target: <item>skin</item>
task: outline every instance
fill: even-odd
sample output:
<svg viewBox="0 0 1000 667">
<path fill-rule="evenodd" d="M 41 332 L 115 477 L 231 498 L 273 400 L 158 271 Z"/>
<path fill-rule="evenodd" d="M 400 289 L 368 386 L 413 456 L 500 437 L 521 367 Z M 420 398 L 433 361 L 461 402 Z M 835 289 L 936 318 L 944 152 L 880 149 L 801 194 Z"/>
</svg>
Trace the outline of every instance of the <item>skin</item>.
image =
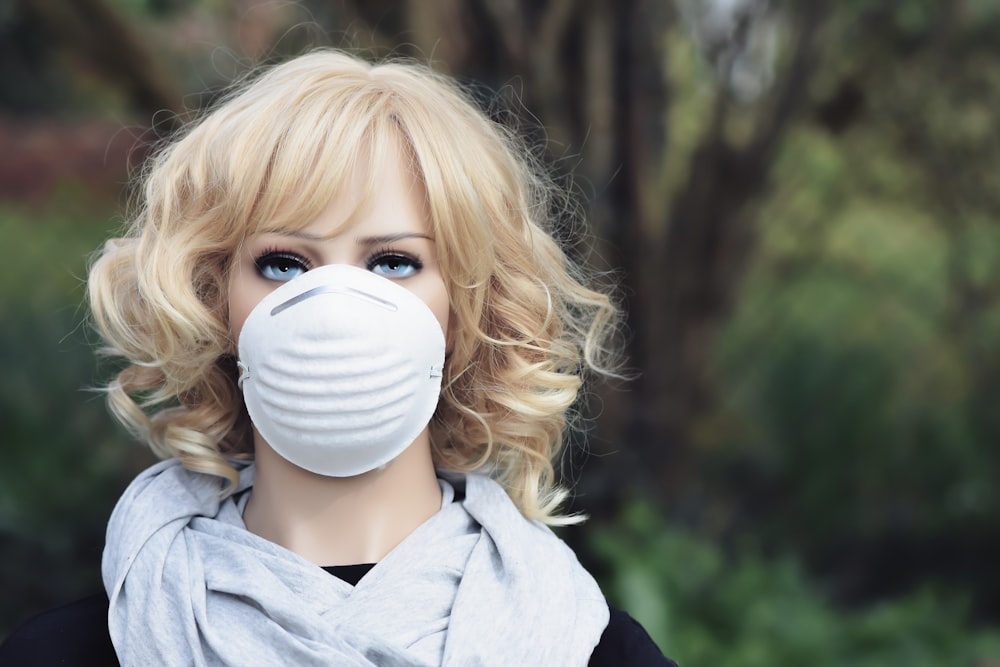
<svg viewBox="0 0 1000 667">
<path fill-rule="evenodd" d="M 413 531 L 440 509 L 441 495 L 433 466 L 428 432 L 426 428 L 403 453 L 384 468 L 350 478 L 324 477 L 298 467 L 279 456 L 255 430 L 256 480 L 244 516 L 245 525 L 252 532 L 322 566 L 378 562 Z M 320 215 L 302 230 L 264 233 L 247 239 L 237 254 L 229 288 L 230 327 L 235 341 L 251 309 L 268 293 L 305 270 L 328 264 L 346 264 L 365 268 L 396 281 L 424 300 L 446 333 L 449 325 L 449 298 L 439 267 L 421 186 L 403 166 L 405 162 L 397 149 L 368 205 L 345 227 L 345 222 L 360 200 L 363 183 L 361 178 L 334 199 Z"/>
</svg>

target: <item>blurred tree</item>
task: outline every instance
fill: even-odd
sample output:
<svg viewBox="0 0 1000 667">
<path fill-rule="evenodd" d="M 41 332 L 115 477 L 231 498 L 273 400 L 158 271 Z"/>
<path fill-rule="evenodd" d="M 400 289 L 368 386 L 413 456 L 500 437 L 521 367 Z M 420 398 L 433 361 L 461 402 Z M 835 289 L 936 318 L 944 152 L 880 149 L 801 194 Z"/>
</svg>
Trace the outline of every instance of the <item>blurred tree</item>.
<svg viewBox="0 0 1000 667">
<path fill-rule="evenodd" d="M 701 444 L 728 442 L 726 476 L 713 480 L 713 492 L 725 496 L 726 514 L 779 542 L 794 545 L 825 570 L 838 575 L 845 598 L 897 593 L 933 576 L 975 592 L 980 613 L 1000 614 L 1000 580 L 991 564 L 1000 554 L 993 527 L 1000 512 L 996 483 L 1000 362 L 1000 242 L 996 123 L 1000 70 L 993 37 L 1000 28 L 1000 7 L 988 2 L 934 3 L 845 2 L 828 18 L 824 39 L 851 47 L 833 52 L 809 86 L 810 105 L 776 163 L 772 191 L 754 214 L 764 237 L 721 351 L 723 370 L 714 377 L 715 397 L 728 404 L 706 423 Z"/>
<path fill-rule="evenodd" d="M 14 11 L 26 31 L 34 37 L 34 41 L 64 52 L 71 62 L 88 67 L 125 92 L 136 107 L 148 113 L 156 113 L 164 110 L 179 114 L 183 111 L 182 95 L 169 70 L 164 69 L 143 40 L 138 30 L 105 0 L 77 0 L 70 2 L 43 0 L 15 0 Z"/>
</svg>

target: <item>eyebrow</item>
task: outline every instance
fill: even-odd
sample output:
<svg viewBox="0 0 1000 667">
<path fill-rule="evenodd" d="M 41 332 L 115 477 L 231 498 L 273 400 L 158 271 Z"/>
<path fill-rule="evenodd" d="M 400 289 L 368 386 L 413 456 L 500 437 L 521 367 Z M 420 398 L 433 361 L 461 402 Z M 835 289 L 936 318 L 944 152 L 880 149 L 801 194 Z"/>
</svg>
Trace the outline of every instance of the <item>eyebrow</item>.
<svg viewBox="0 0 1000 667">
<path fill-rule="evenodd" d="M 413 238 L 421 238 L 429 241 L 434 242 L 433 237 L 420 233 L 409 233 L 405 232 L 395 234 L 374 236 L 360 237 L 356 238 L 355 242 L 359 245 L 365 246 L 390 244 L 402 240 Z M 275 230 L 268 233 L 296 238 L 308 241 L 318 242 L 328 240 L 328 237 L 317 235 L 301 230 Z"/>
<path fill-rule="evenodd" d="M 431 236 L 420 233 L 399 233 L 389 235 L 361 237 L 355 239 L 357 244 L 369 246 L 372 245 L 384 245 L 411 238 L 421 238 L 433 242 L 435 241 Z"/>
</svg>

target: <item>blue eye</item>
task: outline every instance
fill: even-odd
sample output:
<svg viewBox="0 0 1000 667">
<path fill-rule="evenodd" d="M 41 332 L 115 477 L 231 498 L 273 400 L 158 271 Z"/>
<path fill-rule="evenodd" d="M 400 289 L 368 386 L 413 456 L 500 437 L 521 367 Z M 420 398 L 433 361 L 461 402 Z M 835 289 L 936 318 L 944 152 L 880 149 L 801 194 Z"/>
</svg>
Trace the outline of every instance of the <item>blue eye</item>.
<svg viewBox="0 0 1000 667">
<path fill-rule="evenodd" d="M 310 263 L 306 258 L 292 253 L 277 251 L 267 251 L 255 260 L 255 265 L 260 276 L 268 280 L 286 282 L 300 276 L 311 268 Z"/>
<path fill-rule="evenodd" d="M 367 269 L 372 272 L 383 277 L 396 279 L 410 277 L 423 268 L 423 264 L 418 258 L 395 252 L 379 252 L 367 261 Z"/>
</svg>

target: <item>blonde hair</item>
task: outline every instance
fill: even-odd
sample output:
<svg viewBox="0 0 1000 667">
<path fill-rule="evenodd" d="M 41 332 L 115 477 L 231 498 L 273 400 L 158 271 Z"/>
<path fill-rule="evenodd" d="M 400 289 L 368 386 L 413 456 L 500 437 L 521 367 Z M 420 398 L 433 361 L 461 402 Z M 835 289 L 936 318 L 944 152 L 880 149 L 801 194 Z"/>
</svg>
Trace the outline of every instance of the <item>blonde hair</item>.
<svg viewBox="0 0 1000 667">
<path fill-rule="evenodd" d="M 255 231 L 307 224 L 317 216 L 359 166 L 368 169 L 369 191 L 376 186 L 379 154 L 371 146 L 394 140 L 403 146 L 424 189 L 439 261 L 452 309 L 451 350 L 444 371 L 441 399 L 430 427 L 434 464 L 450 471 L 484 471 L 502 484 L 525 516 L 552 524 L 573 521 L 556 513 L 567 492 L 558 487 L 553 463 L 560 453 L 568 416 L 588 371 L 613 372 L 615 309 L 607 294 L 591 289 L 552 236 L 555 219 L 567 212 L 563 195 L 510 133 L 484 115 L 451 80 L 419 65 L 391 62 L 373 65 L 343 53 L 320 50 L 274 67 L 240 88 L 163 149 L 147 167 L 141 204 L 122 238 L 109 241 L 94 260 L 88 281 L 93 318 L 110 354 L 129 362 L 106 387 L 111 412 L 160 456 L 176 456 L 188 469 L 237 481 L 230 459 L 253 456 L 249 423 L 238 387 L 226 306 L 230 266 L 239 244 Z"/>
</svg>

